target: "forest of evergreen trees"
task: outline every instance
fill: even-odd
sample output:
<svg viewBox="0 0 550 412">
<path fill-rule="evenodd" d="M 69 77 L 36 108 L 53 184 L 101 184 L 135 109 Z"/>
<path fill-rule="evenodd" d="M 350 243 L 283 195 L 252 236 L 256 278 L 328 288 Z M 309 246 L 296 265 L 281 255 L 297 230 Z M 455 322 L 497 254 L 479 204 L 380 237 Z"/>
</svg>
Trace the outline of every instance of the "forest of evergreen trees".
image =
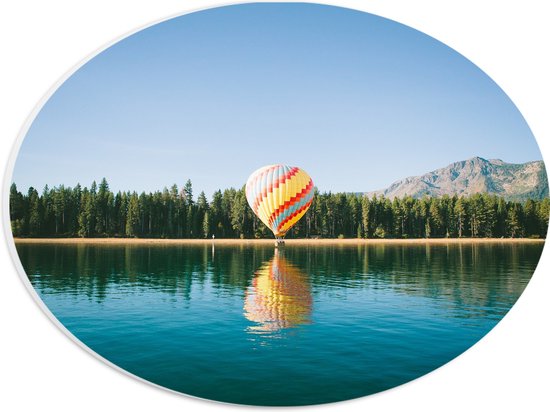
<svg viewBox="0 0 550 412">
<path fill-rule="evenodd" d="M 202 191 L 195 200 L 191 181 L 187 181 L 180 191 L 176 185 L 153 193 L 119 192 L 113 194 L 104 178 L 98 186 L 95 181 L 89 188 L 77 185 L 73 188 L 62 186 L 50 188 L 46 186 L 41 194 L 31 186 L 26 194 L 20 193 L 14 183 L 10 189 L 10 215 L 13 233 L 17 237 L 139 237 L 162 238 L 205 238 L 214 235 L 218 238 L 272 238 L 272 233 L 255 216 L 247 203 L 244 188 L 216 191 L 209 202 Z M 383 197 L 370 198 L 358 194 L 317 192 L 308 212 L 288 234 L 288 238 L 408 238 L 453 237 L 546 237 L 550 212 L 550 199 L 513 202 L 493 195 L 479 194 L 466 197 L 448 196 L 417 199 L 410 197 L 390 199 Z"/>
</svg>

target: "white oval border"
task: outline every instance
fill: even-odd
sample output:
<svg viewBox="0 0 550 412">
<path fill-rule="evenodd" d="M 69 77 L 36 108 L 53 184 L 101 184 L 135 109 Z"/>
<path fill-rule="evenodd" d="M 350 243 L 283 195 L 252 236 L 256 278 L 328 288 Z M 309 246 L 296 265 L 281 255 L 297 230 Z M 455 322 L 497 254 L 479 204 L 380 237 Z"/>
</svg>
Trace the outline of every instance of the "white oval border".
<svg viewBox="0 0 550 412">
<path fill-rule="evenodd" d="M 59 329 L 79 346 L 95 357 L 116 370 L 147 384 L 178 395 L 182 395 L 187 398 L 205 400 L 158 385 L 130 373 L 100 356 L 72 335 L 49 310 L 40 298 L 30 283 L 19 260 L 11 231 L 11 223 L 9 219 L 9 213 L 5 212 L 9 210 L 9 188 L 13 171 L 19 150 L 29 128 L 44 105 L 65 81 L 86 63 L 111 46 L 132 35 L 147 28 L 170 19 L 199 11 L 225 6 L 252 3 L 248 1 L 232 3 L 219 3 L 192 9 L 177 13 L 161 18 L 132 30 L 120 36 L 97 49 L 66 72 L 48 91 L 40 100 L 28 116 L 11 150 L 4 176 L 2 205 L 4 213 L 4 232 L 13 264 L 31 296 L 46 315 Z M 389 19 L 419 31 L 435 40 L 441 41 L 431 35 L 413 26 L 393 18 L 378 14 L 374 11 L 366 11 L 364 5 L 360 8 L 340 2 L 310 1 L 306 2 L 346 8 L 375 15 L 379 17 Z M 361 402 L 366 399 L 404 386 L 400 385 L 386 391 L 334 404 L 327 404 L 327 406 L 357 401 Z M 527 288 L 520 297 L 524 296 L 539 268 L 540 264 L 545 258 L 547 248 L 545 247 L 543 254 Z M 493 330 L 460 355 L 451 361 L 455 361 L 465 353 L 478 346 Z M 448 364 L 444 364 L 430 372 L 404 384 L 407 385 L 431 374 Z M 232 406 L 242 407 L 241 405 L 227 404 L 207 399 L 205 401 Z M 508 317 L 519 301 L 519 299 L 504 317 Z M 469 59 L 456 49 L 446 44 L 464 58 Z M 540 141 L 536 140 L 543 152 Z M 485 71 L 476 65 L 480 71 Z M 501 325 L 502 319 L 497 325 Z"/>
</svg>

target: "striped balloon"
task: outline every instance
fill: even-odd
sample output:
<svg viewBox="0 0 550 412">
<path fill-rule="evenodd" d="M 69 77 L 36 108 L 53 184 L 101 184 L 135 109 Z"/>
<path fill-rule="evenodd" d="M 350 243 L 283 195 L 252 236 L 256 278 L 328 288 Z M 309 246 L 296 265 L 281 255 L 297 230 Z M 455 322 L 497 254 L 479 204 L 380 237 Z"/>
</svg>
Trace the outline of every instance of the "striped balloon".
<svg viewBox="0 0 550 412">
<path fill-rule="evenodd" d="M 299 168 L 279 164 L 262 167 L 251 174 L 246 185 L 246 195 L 249 205 L 262 222 L 268 226 L 277 238 L 282 238 L 299 220 L 306 212 L 312 203 L 314 194 L 314 185 L 312 180 L 306 172 Z"/>
</svg>

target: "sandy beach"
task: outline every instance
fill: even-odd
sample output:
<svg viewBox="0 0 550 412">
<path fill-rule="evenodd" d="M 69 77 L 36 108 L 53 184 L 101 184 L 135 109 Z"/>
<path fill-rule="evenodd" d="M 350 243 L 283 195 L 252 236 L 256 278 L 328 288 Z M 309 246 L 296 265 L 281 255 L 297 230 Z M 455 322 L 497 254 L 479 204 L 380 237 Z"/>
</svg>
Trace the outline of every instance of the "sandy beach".
<svg viewBox="0 0 550 412">
<path fill-rule="evenodd" d="M 147 238 L 14 238 L 14 242 L 22 244 L 54 243 L 61 244 L 99 244 L 112 245 L 121 244 L 144 245 L 256 245 L 274 245 L 275 239 L 169 239 Z M 353 239 L 289 239 L 285 240 L 285 246 L 324 245 L 359 245 L 382 244 L 444 244 L 467 243 L 543 243 L 546 239 L 512 238 L 440 238 L 418 239 Z"/>
</svg>

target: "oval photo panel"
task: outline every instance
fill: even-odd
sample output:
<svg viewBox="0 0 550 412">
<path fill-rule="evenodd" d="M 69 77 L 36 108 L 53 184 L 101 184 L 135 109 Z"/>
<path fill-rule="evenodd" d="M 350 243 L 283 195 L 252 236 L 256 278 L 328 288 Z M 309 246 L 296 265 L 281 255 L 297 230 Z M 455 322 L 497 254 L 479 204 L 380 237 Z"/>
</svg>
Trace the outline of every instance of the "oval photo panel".
<svg viewBox="0 0 550 412">
<path fill-rule="evenodd" d="M 539 261 L 548 227 L 549 207 L 548 181 L 542 157 L 527 123 L 503 91 L 477 67 L 455 51 L 421 32 L 375 15 L 332 6 L 294 3 L 262 3 L 226 6 L 188 14 L 156 24 L 119 41 L 84 64 L 58 88 L 36 116 L 19 149 L 10 187 L 10 216 L 15 245 L 28 284 L 66 330 L 91 351 L 130 374 L 170 390 L 205 399 L 245 405 L 284 406 L 322 404 L 366 396 L 404 384 L 447 363 L 475 344 L 505 316 L 526 287 Z"/>
</svg>

